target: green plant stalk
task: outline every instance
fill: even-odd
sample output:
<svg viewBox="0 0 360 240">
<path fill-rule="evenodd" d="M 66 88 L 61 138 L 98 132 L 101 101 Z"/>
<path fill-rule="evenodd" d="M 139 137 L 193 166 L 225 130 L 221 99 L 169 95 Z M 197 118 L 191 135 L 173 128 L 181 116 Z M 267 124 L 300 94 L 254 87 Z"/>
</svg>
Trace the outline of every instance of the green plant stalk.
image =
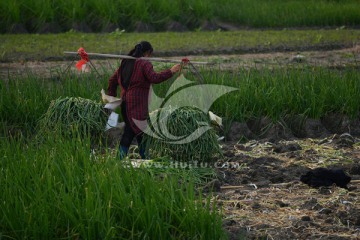
<svg viewBox="0 0 360 240">
<path fill-rule="evenodd" d="M 122 164 L 107 151 L 105 159 L 99 155 L 90 155 L 90 138 L 75 136 L 71 139 L 65 138 L 60 134 L 55 133 L 48 136 L 42 144 L 35 143 L 24 138 L 1 141 L 0 146 L 1 159 L 0 164 L 1 173 L 0 178 L 0 186 L 3 193 L 0 197 L 1 206 L 0 215 L 2 222 L 0 229 L 3 236 L 20 239 L 29 238 L 45 239 L 64 238 L 99 238 L 103 239 L 112 238 L 133 239 L 146 238 L 151 239 L 190 238 L 207 239 L 211 238 L 226 239 L 222 229 L 220 215 L 205 204 L 203 197 L 195 195 L 193 181 L 186 172 L 170 173 L 164 178 L 154 176 L 150 169 L 134 169 Z"/>
<path fill-rule="evenodd" d="M 275 121 L 288 114 L 293 115 L 300 114 L 312 118 L 319 118 L 330 112 L 336 112 L 348 115 L 351 118 L 357 118 L 360 108 L 360 75 L 356 69 L 349 68 L 341 71 L 317 67 L 307 67 L 303 68 L 290 68 L 270 70 L 264 69 L 239 69 L 236 74 L 214 70 L 209 71 L 204 68 L 201 72 L 207 83 L 231 86 L 239 89 L 222 97 L 212 105 L 210 110 L 222 117 L 242 121 L 253 117 L 266 116 Z M 67 96 L 80 97 L 100 102 L 100 90 L 107 87 L 107 81 L 112 72 L 108 72 L 102 79 L 93 74 L 87 79 L 70 76 L 61 80 L 42 79 L 33 75 L 23 78 L 0 81 L 0 121 L 7 130 L 2 132 L 34 133 L 38 130 L 37 125 L 40 118 L 47 110 L 51 101 L 60 97 Z M 154 86 L 155 93 L 163 98 L 174 79 Z M 196 82 L 196 77 L 188 73 L 187 78 Z"/>
</svg>

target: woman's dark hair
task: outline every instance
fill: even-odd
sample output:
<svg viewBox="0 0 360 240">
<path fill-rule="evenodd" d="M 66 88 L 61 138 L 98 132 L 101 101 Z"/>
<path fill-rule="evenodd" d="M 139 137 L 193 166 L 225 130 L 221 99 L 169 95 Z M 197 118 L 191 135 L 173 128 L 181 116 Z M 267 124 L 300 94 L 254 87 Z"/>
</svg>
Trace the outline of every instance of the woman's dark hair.
<svg viewBox="0 0 360 240">
<path fill-rule="evenodd" d="M 128 54 L 129 56 L 136 57 L 136 58 L 143 57 L 145 52 L 150 51 L 151 54 L 153 51 L 152 45 L 148 42 L 146 41 L 142 41 L 136 45 L 134 49 L 131 50 Z"/>
</svg>

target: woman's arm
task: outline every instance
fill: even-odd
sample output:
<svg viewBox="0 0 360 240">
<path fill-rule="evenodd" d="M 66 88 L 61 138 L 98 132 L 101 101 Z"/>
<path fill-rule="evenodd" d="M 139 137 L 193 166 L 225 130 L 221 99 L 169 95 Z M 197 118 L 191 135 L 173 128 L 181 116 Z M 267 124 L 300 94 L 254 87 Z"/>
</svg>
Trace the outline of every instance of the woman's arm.
<svg viewBox="0 0 360 240">
<path fill-rule="evenodd" d="M 155 72 L 151 63 L 146 61 L 143 65 L 143 73 L 146 79 L 151 83 L 160 83 L 172 77 L 175 72 L 179 71 L 180 67 L 181 66 L 175 68 L 173 67 L 170 69 L 163 71 L 159 73 Z"/>
</svg>

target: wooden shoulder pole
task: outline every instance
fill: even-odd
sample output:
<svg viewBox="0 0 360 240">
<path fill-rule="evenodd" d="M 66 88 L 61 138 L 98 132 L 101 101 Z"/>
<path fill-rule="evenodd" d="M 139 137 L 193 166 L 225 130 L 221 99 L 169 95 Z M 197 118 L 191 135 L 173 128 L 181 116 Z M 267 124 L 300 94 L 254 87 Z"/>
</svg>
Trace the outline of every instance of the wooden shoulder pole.
<svg viewBox="0 0 360 240">
<path fill-rule="evenodd" d="M 106 54 L 98 53 L 87 53 L 88 56 L 93 56 L 109 58 L 131 59 L 138 59 L 133 57 L 126 55 Z M 150 61 L 162 62 L 173 63 L 182 63 L 182 60 L 165 59 L 161 58 L 155 58 L 144 57 L 140 58 L 142 59 Z M 213 64 L 212 63 L 204 62 L 199 62 L 191 61 L 192 64 L 209 65 Z M 65 51 L 64 54 L 77 55 L 79 54 L 77 52 L 73 52 Z"/>
</svg>

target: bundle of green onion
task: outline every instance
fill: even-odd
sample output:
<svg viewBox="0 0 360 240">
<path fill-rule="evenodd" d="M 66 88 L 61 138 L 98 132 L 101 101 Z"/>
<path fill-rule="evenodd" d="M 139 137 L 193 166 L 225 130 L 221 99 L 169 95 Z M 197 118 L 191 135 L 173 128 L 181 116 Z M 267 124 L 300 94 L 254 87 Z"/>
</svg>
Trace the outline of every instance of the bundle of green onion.
<svg viewBox="0 0 360 240">
<path fill-rule="evenodd" d="M 160 125 L 164 123 L 168 132 L 164 131 L 164 127 L 158 126 L 157 128 L 161 133 L 161 138 L 145 135 L 144 140 L 147 146 L 150 150 L 150 157 L 155 157 L 168 156 L 174 160 L 184 162 L 194 161 L 205 162 L 211 162 L 215 160 L 214 155 L 221 154 L 220 147 L 218 143 L 218 138 L 214 129 L 210 127 L 211 125 L 208 114 L 205 113 L 196 108 L 190 107 L 183 107 L 172 111 L 168 108 L 162 109 L 159 111 L 170 111 L 165 122 L 160 122 Z M 155 114 L 157 114 L 159 118 L 161 116 L 157 111 Z"/>
<path fill-rule="evenodd" d="M 107 115 L 102 104 L 91 100 L 78 97 L 67 97 L 63 98 L 59 98 L 52 101 L 46 113 L 45 113 L 40 121 L 40 132 L 44 133 L 49 131 L 52 132 L 58 130 L 65 134 L 78 134 L 81 136 L 88 136 L 95 137 L 102 136 L 107 120 Z"/>
</svg>

